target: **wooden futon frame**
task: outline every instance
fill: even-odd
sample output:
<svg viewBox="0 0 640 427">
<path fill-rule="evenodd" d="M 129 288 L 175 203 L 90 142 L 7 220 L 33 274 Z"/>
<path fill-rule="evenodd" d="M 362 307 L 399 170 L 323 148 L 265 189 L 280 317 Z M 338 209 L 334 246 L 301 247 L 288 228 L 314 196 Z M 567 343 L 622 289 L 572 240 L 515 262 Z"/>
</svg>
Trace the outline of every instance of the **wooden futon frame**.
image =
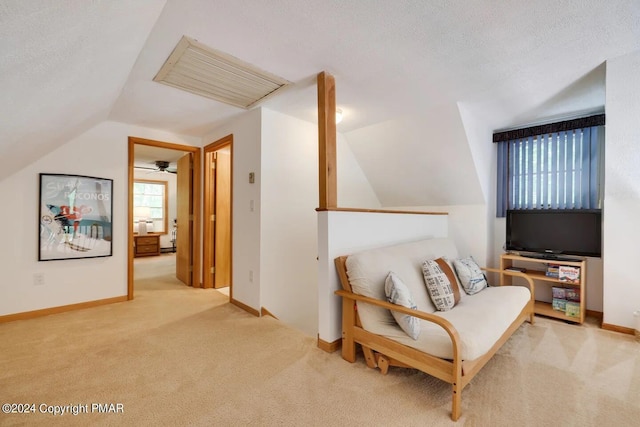
<svg viewBox="0 0 640 427">
<path fill-rule="evenodd" d="M 443 318 L 430 313 L 411 309 L 380 300 L 352 293 L 346 269 L 346 255 L 335 259 L 336 266 L 343 289 L 334 293 L 343 298 L 342 309 L 342 358 L 353 363 L 356 359 L 356 344 L 360 344 L 368 367 L 379 368 L 382 373 L 386 374 L 390 366 L 413 368 L 452 384 L 452 408 L 451 419 L 456 422 L 461 414 L 461 393 L 464 388 L 527 318 L 532 323 L 534 322 L 533 297 L 490 350 L 484 355 L 474 360 L 461 360 L 461 341 L 456 330 L 450 322 Z M 368 332 L 362 328 L 355 303 L 359 301 L 410 315 L 436 324 L 443 328 L 450 337 L 453 353 L 453 359 L 449 360 L 438 358 L 379 335 Z M 534 282 L 527 276 L 521 272 L 484 268 L 485 271 L 521 277 L 527 280 L 532 296 L 534 295 Z"/>
</svg>

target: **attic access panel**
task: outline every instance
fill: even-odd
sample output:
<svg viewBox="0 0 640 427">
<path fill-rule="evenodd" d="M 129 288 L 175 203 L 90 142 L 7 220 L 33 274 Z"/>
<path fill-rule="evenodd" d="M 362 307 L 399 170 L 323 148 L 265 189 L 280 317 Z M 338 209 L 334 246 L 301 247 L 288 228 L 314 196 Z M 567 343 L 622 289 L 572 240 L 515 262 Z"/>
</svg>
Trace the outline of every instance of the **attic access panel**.
<svg viewBox="0 0 640 427">
<path fill-rule="evenodd" d="M 183 90 L 241 108 L 248 109 L 292 82 L 262 70 L 248 63 L 223 52 L 216 50 L 184 35 L 153 80 Z"/>
</svg>

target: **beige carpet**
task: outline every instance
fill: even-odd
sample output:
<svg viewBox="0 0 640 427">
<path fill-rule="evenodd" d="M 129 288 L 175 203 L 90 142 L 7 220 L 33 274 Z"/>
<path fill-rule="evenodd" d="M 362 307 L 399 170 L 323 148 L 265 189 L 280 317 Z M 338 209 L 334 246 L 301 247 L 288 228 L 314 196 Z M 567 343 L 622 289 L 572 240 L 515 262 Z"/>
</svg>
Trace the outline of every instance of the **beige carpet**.
<svg viewBox="0 0 640 427">
<path fill-rule="evenodd" d="M 189 288 L 174 280 L 168 266 L 148 261 L 136 265 L 135 301 L 0 325 L 0 403 L 35 403 L 37 414 L 0 414 L 0 425 L 66 425 L 327 426 L 345 425 L 406 426 L 636 426 L 640 424 L 640 346 L 633 337 L 597 329 L 595 325 L 576 326 L 538 317 L 536 325 L 525 324 L 462 393 L 462 418 L 456 423 L 450 422 L 450 386 L 420 372 L 392 367 L 387 377 L 366 367 L 362 359 L 353 365 L 341 360 L 339 353 L 328 354 L 315 347 L 315 340 L 269 317 L 257 318 L 228 303 L 228 297 L 216 291 Z M 90 413 L 92 403 L 122 404 L 125 413 L 62 415 L 39 414 L 40 409 L 50 406 L 87 405 Z"/>
</svg>

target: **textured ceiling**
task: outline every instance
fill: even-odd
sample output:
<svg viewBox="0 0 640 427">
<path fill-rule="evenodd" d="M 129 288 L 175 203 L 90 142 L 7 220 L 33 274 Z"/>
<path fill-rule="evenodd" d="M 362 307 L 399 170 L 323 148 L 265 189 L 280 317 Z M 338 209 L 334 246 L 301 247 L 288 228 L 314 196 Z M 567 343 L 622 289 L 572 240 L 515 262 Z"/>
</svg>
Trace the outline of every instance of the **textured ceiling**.
<svg viewBox="0 0 640 427">
<path fill-rule="evenodd" d="M 504 117 L 497 119 L 505 124 L 546 102 L 610 58 L 640 48 L 640 2 L 633 0 L 528 1 L 496 2 L 491 0 L 458 2 L 421 0 L 392 2 L 384 0 L 310 1 L 250 1 L 169 0 L 148 39 L 111 114 L 110 119 L 157 127 L 169 127 L 174 131 L 196 135 L 206 132 L 216 121 L 241 112 L 241 110 L 160 85 L 151 81 L 183 34 L 297 83 L 290 91 L 264 103 L 267 107 L 308 120 L 315 120 L 315 74 L 325 69 L 336 76 L 338 104 L 345 110 L 345 119 L 337 129 L 345 132 L 445 103 L 460 102 L 478 103 Z"/>
<path fill-rule="evenodd" d="M 140 52 L 164 5 L 164 1 L 149 1 L 111 0 L 98 1 L 70 0 L 53 2 L 44 0 L 2 0 L 0 4 L 0 93 L 3 101 L 0 105 L 0 179 L 8 175 L 107 118 L 112 107 L 119 95 Z"/>
<path fill-rule="evenodd" d="M 465 123 L 454 109 L 463 104 L 467 114 L 481 116 L 488 126 L 503 128 L 572 112 L 603 108 L 605 60 L 640 49 L 640 0 L 514 0 L 502 3 L 491 0 L 448 1 L 422 0 L 234 0 L 120 0 L 51 2 L 32 0 L 5 0 L 0 5 L 0 88 L 4 101 L 0 107 L 0 154 L 5 174 L 52 148 L 105 119 L 172 131 L 201 137 L 222 121 L 244 111 L 151 81 L 183 34 L 294 82 L 291 88 L 264 102 L 263 106 L 306 120 L 316 121 L 315 75 L 324 69 L 336 76 L 338 104 L 346 115 L 337 130 L 345 134 L 383 205 L 475 203 L 484 199 L 478 189 L 472 148 L 465 137 Z M 425 156 L 444 156 L 443 143 L 456 148 L 460 172 L 421 168 Z M 436 183 L 454 179 L 470 192 L 454 197 L 423 184 L 434 179 Z M 385 177 L 378 160 L 388 155 L 393 146 L 394 164 L 405 165 L 398 177 Z M 424 121 L 421 115 L 441 109 L 445 119 Z M 387 141 L 367 144 L 377 129 L 382 129 Z M 407 197 L 397 197 L 398 189 L 404 186 Z"/>
</svg>

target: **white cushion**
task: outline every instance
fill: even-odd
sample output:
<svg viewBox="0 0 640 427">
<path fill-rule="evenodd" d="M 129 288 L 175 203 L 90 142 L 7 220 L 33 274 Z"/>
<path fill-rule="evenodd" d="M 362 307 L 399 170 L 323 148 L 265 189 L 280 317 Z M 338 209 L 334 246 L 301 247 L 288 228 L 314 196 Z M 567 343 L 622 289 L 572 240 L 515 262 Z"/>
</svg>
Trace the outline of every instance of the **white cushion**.
<svg viewBox="0 0 640 427">
<path fill-rule="evenodd" d="M 485 275 L 475 261 L 472 256 L 454 260 L 453 265 L 457 276 L 463 288 L 467 294 L 472 295 L 477 293 L 484 289 L 488 286 Z"/>
<path fill-rule="evenodd" d="M 389 271 L 394 271 L 403 281 L 409 290 L 419 310 L 430 313 L 434 312 L 435 308 L 426 290 L 421 269 L 422 262 L 427 259 L 433 259 L 444 256 L 453 259 L 458 257 L 457 251 L 453 241 L 447 238 L 434 238 L 378 248 L 357 252 L 347 257 L 346 264 L 348 278 L 354 293 L 382 300 L 386 300 L 384 289 L 385 281 Z M 389 310 L 358 302 L 358 313 L 364 329 L 373 333 L 383 335 L 388 332 L 396 332 L 408 338 L 406 334 L 399 328 Z"/>
<path fill-rule="evenodd" d="M 401 279 L 393 272 L 390 271 L 385 282 L 385 293 L 389 302 L 409 308 L 413 309 L 417 309 L 409 290 Z M 418 338 L 420 332 L 419 319 L 415 317 L 392 310 L 391 313 L 402 330 L 414 340 Z"/>
<path fill-rule="evenodd" d="M 434 314 L 451 322 L 457 330 L 462 344 L 459 350 L 463 360 L 473 360 L 485 354 L 495 343 L 506 330 L 530 300 L 530 293 L 528 288 L 520 286 L 495 286 L 461 300 L 455 308 L 446 312 L 438 311 Z M 420 320 L 421 329 L 419 338 L 415 340 L 410 339 L 397 325 L 395 331 L 387 330 L 386 337 L 434 356 L 446 359 L 453 359 L 453 352 L 449 335 L 441 327 L 428 321 Z"/>
</svg>

